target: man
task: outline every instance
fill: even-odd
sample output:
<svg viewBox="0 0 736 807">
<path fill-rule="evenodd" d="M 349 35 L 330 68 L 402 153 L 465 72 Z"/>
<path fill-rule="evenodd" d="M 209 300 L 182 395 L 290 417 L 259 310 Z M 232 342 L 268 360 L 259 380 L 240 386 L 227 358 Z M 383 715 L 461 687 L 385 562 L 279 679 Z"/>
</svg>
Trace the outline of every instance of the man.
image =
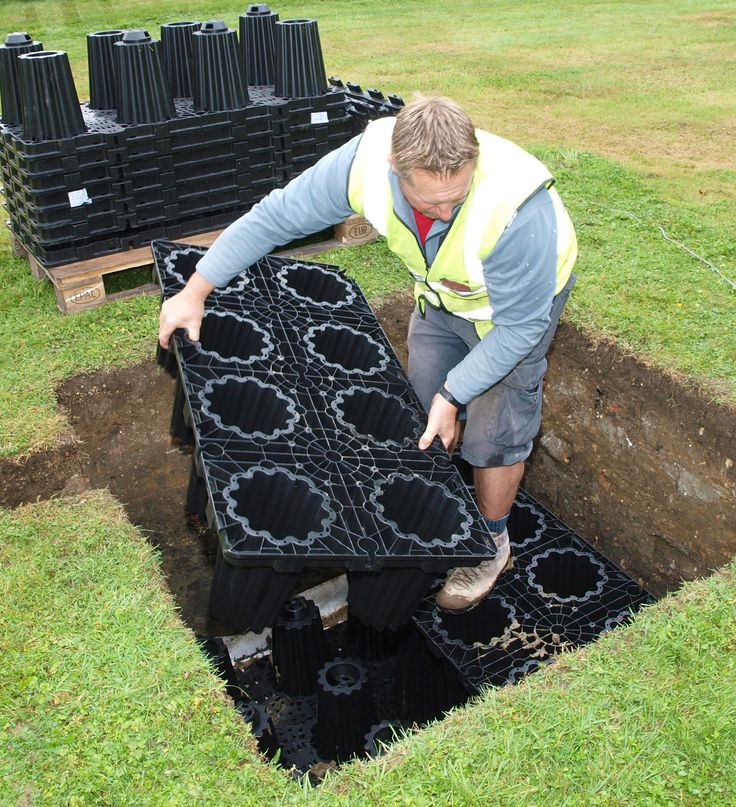
<svg viewBox="0 0 736 807">
<path fill-rule="evenodd" d="M 459 415 L 466 416 L 461 454 L 473 467 L 477 503 L 498 547 L 496 557 L 477 566 L 452 570 L 436 600 L 444 610 L 465 611 L 482 601 L 511 561 L 507 521 L 541 418 L 541 387 L 547 364 L 545 356 L 574 280 L 572 269 L 577 252 L 574 230 L 545 166 L 513 143 L 474 128 L 467 114 L 451 99 L 430 96 L 408 104 L 397 117 L 371 122 L 363 134 L 325 157 L 283 189 L 275 191 L 222 233 L 201 261 L 185 289 L 162 305 L 160 341 L 165 348 L 175 327 L 187 328 L 190 338 L 198 339 L 206 295 L 276 247 L 341 221 L 355 212 L 362 214 L 387 238 L 388 245 L 406 264 L 415 281 L 416 306 L 409 328 L 409 377 L 429 416 L 418 446 L 425 450 L 437 435 L 450 452 L 459 438 Z"/>
</svg>

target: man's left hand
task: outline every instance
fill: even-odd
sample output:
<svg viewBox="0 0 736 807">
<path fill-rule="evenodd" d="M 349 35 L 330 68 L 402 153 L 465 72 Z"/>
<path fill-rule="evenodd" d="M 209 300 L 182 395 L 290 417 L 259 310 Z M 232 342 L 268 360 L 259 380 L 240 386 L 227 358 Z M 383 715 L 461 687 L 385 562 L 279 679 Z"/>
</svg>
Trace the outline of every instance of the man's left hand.
<svg viewBox="0 0 736 807">
<path fill-rule="evenodd" d="M 418 445 L 421 450 L 426 450 L 431 444 L 435 436 L 439 436 L 447 451 L 452 453 L 459 437 L 460 424 L 457 420 L 458 408 L 438 394 L 434 396 L 428 416 L 427 426 L 419 441 Z"/>
</svg>

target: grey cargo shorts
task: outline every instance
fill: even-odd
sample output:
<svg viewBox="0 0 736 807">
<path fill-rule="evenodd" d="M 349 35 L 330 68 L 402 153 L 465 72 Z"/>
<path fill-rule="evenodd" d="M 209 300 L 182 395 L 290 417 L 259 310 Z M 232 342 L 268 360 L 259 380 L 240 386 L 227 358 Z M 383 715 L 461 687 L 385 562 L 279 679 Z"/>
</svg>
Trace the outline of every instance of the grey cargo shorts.
<svg viewBox="0 0 736 807">
<path fill-rule="evenodd" d="M 547 367 L 546 355 L 555 333 L 562 311 L 576 279 L 573 274 L 564 289 L 553 299 L 550 324 L 537 345 L 506 377 L 467 404 L 466 422 L 460 450 L 462 457 L 474 467 L 499 467 L 525 460 L 531 452 L 534 438 L 540 429 L 542 405 L 542 383 Z M 427 305 L 424 319 L 415 308 L 408 331 L 409 378 L 424 408 L 428 411 L 433 398 L 452 368 L 456 366 L 479 341 L 474 326 L 466 320 Z"/>
</svg>

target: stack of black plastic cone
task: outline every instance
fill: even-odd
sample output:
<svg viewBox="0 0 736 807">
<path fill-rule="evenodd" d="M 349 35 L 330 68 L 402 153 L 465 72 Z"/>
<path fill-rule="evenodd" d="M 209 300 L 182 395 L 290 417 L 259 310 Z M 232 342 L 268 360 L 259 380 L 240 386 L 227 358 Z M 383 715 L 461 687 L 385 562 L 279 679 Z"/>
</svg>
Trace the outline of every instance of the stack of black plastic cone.
<svg viewBox="0 0 736 807">
<path fill-rule="evenodd" d="M 325 660 L 325 645 L 323 627 L 318 609 L 315 603 L 302 597 L 298 597 L 285 604 L 272 631 L 272 660 L 280 689 L 290 695 L 313 695 L 317 689 L 317 675 Z"/>
<path fill-rule="evenodd" d="M 196 517 L 203 526 L 207 523 L 207 507 L 209 499 L 205 481 L 198 471 L 196 462 L 192 462 L 192 465 L 186 499 L 185 511 L 189 516 Z"/>
<path fill-rule="evenodd" d="M 218 674 L 226 683 L 226 690 L 229 696 L 237 701 L 242 697 L 242 692 L 234 666 L 227 646 L 221 637 L 212 637 L 196 636 L 197 641 L 201 649 L 213 664 Z"/>
<path fill-rule="evenodd" d="M 372 661 L 385 659 L 396 653 L 400 638 L 405 630 L 384 630 L 380 631 L 368 625 L 365 625 L 349 611 L 346 626 L 346 642 L 351 654 L 363 659 Z"/>
<path fill-rule="evenodd" d="M 159 40 L 155 40 L 144 30 L 127 30 L 121 41 L 115 43 L 115 65 L 117 117 L 119 123 L 128 124 L 152 123 L 175 118 L 175 110 L 172 95 L 164 69 Z"/>
<path fill-rule="evenodd" d="M 202 24 L 200 31 L 193 33 L 193 94 L 194 106 L 197 111 L 212 112 L 244 108 L 248 102 L 248 93 L 238 47 L 236 32 L 220 20 L 212 20 Z"/>
<path fill-rule="evenodd" d="M 289 20 L 275 23 L 276 41 L 275 70 L 275 95 L 285 98 L 298 97 L 311 97 L 324 94 L 327 89 L 326 76 L 318 28 L 316 20 Z"/>
<path fill-rule="evenodd" d="M 314 738 L 316 750 L 324 760 L 343 761 L 363 751 L 365 733 L 376 720 L 376 715 L 371 686 L 364 664 L 354 658 L 335 658 L 324 665 L 318 674 L 317 707 L 317 721 Z"/>
<path fill-rule="evenodd" d="M 275 25 L 279 18 L 278 14 L 274 12 L 265 4 L 253 4 L 248 7 L 247 12 L 239 17 L 239 31 L 242 60 L 245 70 L 246 81 L 250 85 L 273 85 L 275 81 Z"/>
<path fill-rule="evenodd" d="M 85 125 L 67 54 L 62 51 L 38 51 L 21 55 L 18 60 L 24 138 L 30 140 L 51 140 L 69 138 L 86 131 Z"/>
<path fill-rule="evenodd" d="M 18 57 L 24 54 L 43 50 L 42 42 L 34 41 L 27 32 L 14 32 L 7 35 L 3 44 L 0 44 L 0 101 L 2 105 L 2 122 L 8 125 L 20 124 L 22 120 L 22 107 L 20 93 L 18 66 Z"/>
<path fill-rule="evenodd" d="M 183 21 L 166 23 L 161 26 L 161 39 L 167 76 L 170 84 L 172 95 L 176 97 L 190 97 L 193 93 L 193 43 L 192 38 L 194 33 L 200 30 L 200 22 Z"/>
<path fill-rule="evenodd" d="M 435 578 L 434 573 L 427 573 L 419 568 L 386 568 L 379 573 L 363 571 L 348 571 L 348 603 L 351 615 L 364 624 L 372 627 L 379 631 L 396 630 L 409 621 L 430 588 Z"/>
<path fill-rule="evenodd" d="M 87 37 L 88 64 L 90 92 L 89 107 L 93 109 L 115 109 L 117 105 L 115 91 L 115 57 L 114 44 L 123 38 L 124 30 L 110 30 L 89 33 Z"/>
</svg>

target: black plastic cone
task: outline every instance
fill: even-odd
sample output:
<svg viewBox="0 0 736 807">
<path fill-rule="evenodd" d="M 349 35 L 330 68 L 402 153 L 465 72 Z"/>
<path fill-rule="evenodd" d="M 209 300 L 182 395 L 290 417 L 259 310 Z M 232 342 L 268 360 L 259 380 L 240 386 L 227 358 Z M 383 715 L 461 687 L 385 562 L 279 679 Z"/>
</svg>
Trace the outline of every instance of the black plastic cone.
<svg viewBox="0 0 736 807">
<path fill-rule="evenodd" d="M 348 604 L 352 615 L 365 625 L 370 626 L 379 631 L 396 630 L 409 621 L 433 583 L 435 575 L 413 567 L 385 569 L 379 572 L 348 571 L 349 588 L 348 593 Z"/>
<path fill-rule="evenodd" d="M 159 40 L 152 39 L 147 31 L 139 30 L 126 31 L 121 41 L 115 43 L 117 118 L 119 123 L 128 124 L 152 123 L 175 118 L 175 109 L 168 80 L 165 75 Z"/>
<path fill-rule="evenodd" d="M 273 723 L 264 705 L 254 701 L 248 701 L 238 700 L 235 705 L 237 710 L 250 725 L 260 751 L 270 757 L 275 755 L 277 748 Z"/>
<path fill-rule="evenodd" d="M 349 611 L 346 626 L 346 641 L 351 654 L 367 661 L 385 660 L 396 653 L 402 639 L 408 628 L 406 627 L 399 630 L 377 630 L 371 626 L 365 625 Z"/>
<path fill-rule="evenodd" d="M 265 4 L 253 4 L 248 7 L 247 12 L 239 17 L 239 31 L 242 60 L 245 70 L 246 81 L 250 85 L 273 85 L 275 81 L 275 25 L 279 18 L 278 14 L 274 12 Z"/>
<path fill-rule="evenodd" d="M 193 92 L 194 106 L 197 111 L 212 112 L 244 108 L 248 102 L 248 93 L 238 47 L 236 32 L 220 20 L 212 20 L 202 24 L 201 30 L 193 34 Z"/>
<path fill-rule="evenodd" d="M 366 669 L 360 661 L 354 658 L 335 658 L 324 665 L 318 674 L 317 707 L 317 724 L 315 730 L 315 748 L 324 760 L 343 761 L 363 751 L 365 734 L 376 721 L 372 690 Z"/>
<path fill-rule="evenodd" d="M 72 137 L 86 130 L 67 54 L 62 51 L 39 51 L 21 55 L 18 60 L 22 109 L 22 122 L 25 138 L 31 140 L 48 140 Z"/>
<path fill-rule="evenodd" d="M 17 60 L 20 55 L 43 50 L 42 42 L 34 41 L 27 32 L 14 32 L 7 35 L 3 44 L 0 44 L 0 100 L 2 107 L 2 122 L 8 125 L 20 124 L 22 120 L 22 110 Z"/>
<path fill-rule="evenodd" d="M 324 94 L 327 89 L 326 75 L 318 28 L 316 20 L 288 20 L 275 23 L 276 41 L 276 56 L 275 95 L 286 98 L 295 97 L 310 97 Z"/>
<path fill-rule="evenodd" d="M 161 39 L 166 70 L 173 97 L 192 97 L 193 53 L 193 45 L 192 38 L 194 33 L 200 30 L 200 22 L 183 21 L 162 24 L 161 29 Z"/>
<path fill-rule="evenodd" d="M 463 687 L 456 671 L 445 661 L 435 656 L 428 650 L 426 642 L 417 630 L 410 630 L 399 648 L 397 671 L 397 684 L 400 709 L 403 719 L 408 723 L 424 723 L 438 718 L 452 708 L 465 702 L 470 697 Z"/>
<path fill-rule="evenodd" d="M 323 628 L 318 607 L 312 602 L 300 596 L 286 603 L 272 631 L 272 660 L 280 689 L 290 695 L 313 695 L 317 689 L 317 675 L 325 660 L 325 645 Z"/>
<path fill-rule="evenodd" d="M 93 109 L 115 109 L 117 105 L 115 91 L 115 58 L 114 43 L 123 39 L 124 31 L 120 30 L 109 30 L 89 33 L 87 38 L 88 65 L 90 92 L 89 107 Z"/>
</svg>

